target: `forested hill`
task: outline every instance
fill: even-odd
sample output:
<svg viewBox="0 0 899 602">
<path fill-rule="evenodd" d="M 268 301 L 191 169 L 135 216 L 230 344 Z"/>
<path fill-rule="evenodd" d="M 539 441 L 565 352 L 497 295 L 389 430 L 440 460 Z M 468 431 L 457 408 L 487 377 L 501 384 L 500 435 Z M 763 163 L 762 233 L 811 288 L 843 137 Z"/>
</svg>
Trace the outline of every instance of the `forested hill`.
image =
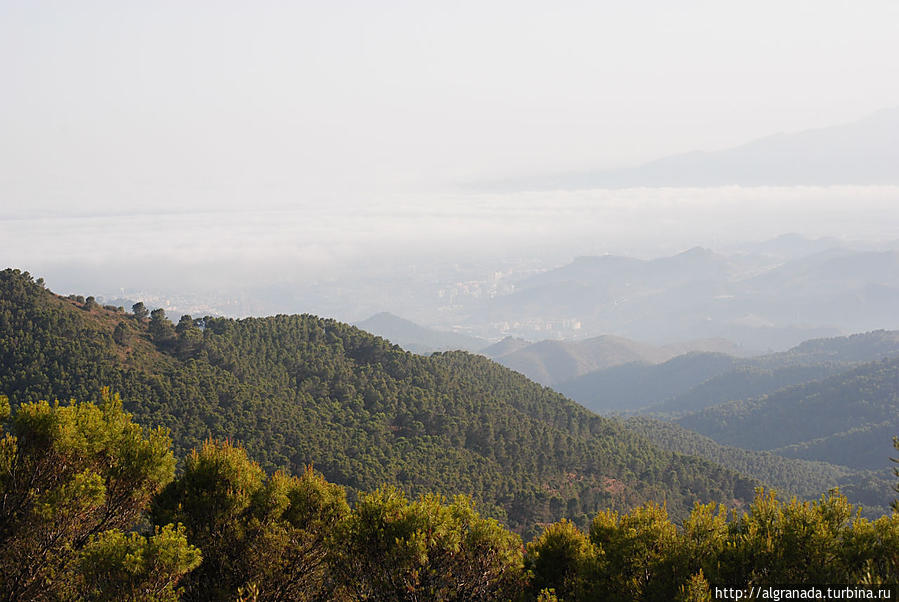
<svg viewBox="0 0 899 602">
<path fill-rule="evenodd" d="M 866 516 L 875 517 L 889 513 L 889 505 L 895 497 L 894 475 L 882 458 L 875 470 L 867 470 L 837 465 L 825 462 L 784 457 L 769 451 L 751 450 L 723 445 L 706 436 L 686 429 L 675 423 L 640 416 L 627 419 L 624 423 L 627 428 L 644 436 L 657 445 L 665 449 L 685 454 L 698 456 L 733 469 L 752 477 L 772 487 L 785 497 L 796 495 L 801 499 L 817 499 L 822 492 L 837 488 L 853 503 L 858 504 Z"/>
<path fill-rule="evenodd" d="M 899 358 L 889 358 L 865 364 L 828 378 L 779 390 L 757 398 L 720 404 L 683 417 L 677 421 L 683 426 L 708 436 L 721 443 L 757 450 L 770 450 L 786 456 L 844 464 L 851 467 L 877 469 L 883 467 L 883 456 L 890 451 L 892 438 L 899 429 Z"/>
<path fill-rule="evenodd" d="M 565 516 L 584 524 L 601 508 L 625 508 L 649 499 L 666 503 L 673 517 L 684 517 L 697 499 L 740 503 L 751 497 L 754 482 L 702 459 L 661 451 L 646 439 L 485 358 L 461 352 L 416 356 L 351 326 L 309 315 L 243 319 L 184 318 L 174 327 L 159 310 L 149 317 L 97 306 L 92 299 L 62 299 L 25 274 L 10 269 L 0 273 L 0 387 L 14 404 L 37 399 L 97 398 L 104 384 L 119 392 L 139 423 L 170 427 L 178 456 L 211 437 L 240 440 L 251 456 L 269 470 L 282 466 L 296 471 L 311 463 L 331 481 L 346 486 L 351 494 L 392 482 L 411 492 L 468 493 L 490 514 L 504 518 L 511 527 L 531 531 L 537 524 Z"/>
</svg>

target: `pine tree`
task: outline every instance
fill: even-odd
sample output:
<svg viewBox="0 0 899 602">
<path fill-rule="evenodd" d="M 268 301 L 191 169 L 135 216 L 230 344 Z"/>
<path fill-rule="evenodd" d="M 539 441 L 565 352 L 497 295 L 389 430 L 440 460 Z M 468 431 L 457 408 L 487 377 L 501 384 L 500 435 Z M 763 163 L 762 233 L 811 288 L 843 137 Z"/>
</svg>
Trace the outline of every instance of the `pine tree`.
<svg viewBox="0 0 899 602">
<path fill-rule="evenodd" d="M 145 306 L 143 302 L 136 302 L 132 307 L 132 311 L 134 315 L 137 320 L 142 321 L 146 320 L 149 315 L 149 312 Z"/>
</svg>

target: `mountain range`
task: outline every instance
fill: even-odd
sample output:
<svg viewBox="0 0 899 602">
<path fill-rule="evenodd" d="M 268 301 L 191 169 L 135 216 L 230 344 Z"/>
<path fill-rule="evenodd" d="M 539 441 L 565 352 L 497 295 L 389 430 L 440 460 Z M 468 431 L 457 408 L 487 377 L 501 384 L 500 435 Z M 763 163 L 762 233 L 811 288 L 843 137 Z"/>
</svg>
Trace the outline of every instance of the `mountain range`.
<svg viewBox="0 0 899 602">
<path fill-rule="evenodd" d="M 641 413 L 645 416 L 627 419 L 626 425 L 665 449 L 698 456 L 726 465 L 785 491 L 802 496 L 835 487 L 874 514 L 885 511 L 893 489 L 891 472 L 884 459 L 890 456 L 893 438 L 899 429 L 899 331 L 877 331 L 844 337 L 809 340 L 785 352 L 742 359 L 719 353 L 688 353 L 659 364 L 633 362 L 600 370 L 557 384 L 553 387 L 595 411 Z"/>
<path fill-rule="evenodd" d="M 608 334 L 659 344 L 695 339 L 722 338 L 736 342 L 746 354 L 786 349 L 809 339 L 886 328 L 899 328 L 899 319 L 893 309 L 899 304 L 899 250 L 858 250 L 839 246 L 786 257 L 764 253 L 727 255 L 697 247 L 673 256 L 647 260 L 609 255 L 578 258 L 567 264 L 518 281 L 513 292 L 492 297 L 475 319 L 486 325 L 503 325 L 517 333 L 552 326 L 556 337 L 577 338 Z"/>
<path fill-rule="evenodd" d="M 695 151 L 666 157 L 630 168 L 541 175 L 520 179 L 483 183 L 482 187 L 502 190 L 604 188 L 679 186 L 702 187 L 712 186 L 893 185 L 899 184 L 899 175 L 895 168 L 899 161 L 899 151 L 895 143 L 899 136 L 899 107 L 882 110 L 850 123 L 790 133 L 778 133 L 731 148 L 711 152 Z"/>
<path fill-rule="evenodd" d="M 733 400 L 749 398 L 772 392 L 784 387 L 812 381 L 843 372 L 859 364 L 899 355 L 899 331 L 885 331 L 881 330 L 841 337 L 808 340 L 787 351 L 746 358 L 741 358 L 722 353 L 687 353 L 661 363 L 638 361 L 598 370 L 555 384 L 556 389 L 596 412 L 647 412 L 670 414 L 690 412 Z"/>
<path fill-rule="evenodd" d="M 562 341 L 547 340 L 524 345 L 519 344 L 495 345 L 482 350 L 483 354 L 539 383 L 551 386 L 566 382 L 586 374 L 616 366 L 633 363 L 655 364 L 692 351 L 738 351 L 735 345 L 725 340 L 702 340 L 662 346 L 651 345 L 616 336 L 605 335 L 582 340 Z"/>
</svg>

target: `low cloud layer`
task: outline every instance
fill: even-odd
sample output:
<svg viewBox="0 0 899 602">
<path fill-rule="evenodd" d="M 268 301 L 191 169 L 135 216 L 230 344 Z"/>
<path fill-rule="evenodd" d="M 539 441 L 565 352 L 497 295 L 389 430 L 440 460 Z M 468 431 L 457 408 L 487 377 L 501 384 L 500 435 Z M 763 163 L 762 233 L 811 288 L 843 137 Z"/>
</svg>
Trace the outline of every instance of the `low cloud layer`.
<svg viewBox="0 0 899 602">
<path fill-rule="evenodd" d="M 203 213 L 7 219 L 0 221 L 3 263 L 57 279 L 64 288 L 75 287 L 73 265 L 85 286 L 112 290 L 153 285 L 177 290 L 311 279 L 345 280 L 405 270 L 410 264 L 423 267 L 462 262 L 526 263 L 548 267 L 578 255 L 610 253 L 652 257 L 699 245 L 718 248 L 795 231 L 809 237 L 831 236 L 846 240 L 889 241 L 899 233 L 899 187 L 755 188 L 728 187 L 708 189 L 639 189 L 393 198 L 361 207 L 321 207 L 299 211 Z"/>
</svg>

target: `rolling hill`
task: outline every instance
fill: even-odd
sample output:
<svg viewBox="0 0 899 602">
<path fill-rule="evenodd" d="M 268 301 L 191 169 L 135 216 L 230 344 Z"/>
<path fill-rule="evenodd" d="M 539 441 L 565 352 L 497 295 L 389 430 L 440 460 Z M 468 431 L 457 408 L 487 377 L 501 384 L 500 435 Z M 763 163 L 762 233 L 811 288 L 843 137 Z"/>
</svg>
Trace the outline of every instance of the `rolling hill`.
<svg viewBox="0 0 899 602">
<path fill-rule="evenodd" d="M 632 363 L 594 371 L 554 385 L 557 390 L 597 412 L 646 412 L 674 415 L 695 411 L 729 401 L 756 397 L 789 386 L 810 382 L 837 374 L 861 363 L 899 355 L 899 331 L 880 330 L 843 337 L 823 338 L 806 341 L 787 351 L 749 358 L 740 358 L 718 353 L 692 353 L 679 356 L 659 364 Z"/>
<path fill-rule="evenodd" d="M 724 403 L 681 417 L 677 422 L 686 428 L 704 434 L 721 443 L 756 450 L 775 450 L 780 454 L 835 463 L 858 468 L 880 469 L 892 450 L 892 437 L 899 432 L 899 358 L 894 357 L 868 363 L 827 378 L 782 389 L 756 398 Z"/>
<path fill-rule="evenodd" d="M 605 335 L 582 340 L 566 341 L 545 340 L 526 345 L 512 344 L 487 348 L 481 352 L 507 367 L 517 371 L 542 384 L 552 386 L 570 381 L 582 375 L 608 368 L 636 362 L 648 364 L 655 364 L 692 351 L 710 351 L 722 349 L 731 350 L 734 346 L 727 341 L 713 339 L 692 341 L 672 345 L 656 346 L 616 336 Z"/>
</svg>

